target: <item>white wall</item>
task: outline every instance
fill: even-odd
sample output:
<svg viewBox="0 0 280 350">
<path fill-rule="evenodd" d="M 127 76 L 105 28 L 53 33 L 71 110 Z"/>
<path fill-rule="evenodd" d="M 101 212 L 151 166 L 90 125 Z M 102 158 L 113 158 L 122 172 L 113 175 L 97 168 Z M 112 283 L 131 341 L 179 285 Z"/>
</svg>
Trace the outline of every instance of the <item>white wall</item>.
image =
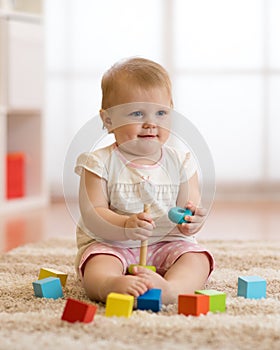
<svg viewBox="0 0 280 350">
<path fill-rule="evenodd" d="M 178 112 L 188 115 L 202 133 L 210 148 L 215 162 L 217 183 L 230 185 L 239 183 L 263 185 L 267 183 L 280 183 L 280 166 L 279 157 L 280 141 L 278 136 L 280 128 L 280 48 L 279 44 L 280 30 L 280 2 L 276 0 L 145 0 L 138 1 L 124 0 L 105 0 L 101 1 L 83 0 L 66 0 L 54 1 L 48 0 L 45 4 L 47 55 L 47 122 L 48 168 L 52 194 L 58 196 L 62 194 L 62 176 L 64 159 L 71 141 L 80 128 L 92 117 L 98 114 L 100 106 L 100 80 L 104 71 L 120 58 L 137 55 L 153 59 L 164 65 L 170 73 L 174 86 L 175 108 Z"/>
</svg>

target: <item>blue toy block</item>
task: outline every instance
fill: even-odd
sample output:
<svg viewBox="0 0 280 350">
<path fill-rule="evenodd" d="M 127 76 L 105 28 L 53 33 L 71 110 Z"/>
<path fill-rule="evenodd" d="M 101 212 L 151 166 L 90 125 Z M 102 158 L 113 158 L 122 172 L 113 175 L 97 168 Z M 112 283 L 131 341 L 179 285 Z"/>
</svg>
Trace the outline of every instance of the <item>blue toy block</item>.
<svg viewBox="0 0 280 350">
<path fill-rule="evenodd" d="M 162 304 L 161 293 L 162 293 L 161 289 L 150 289 L 145 293 L 137 298 L 137 309 L 142 310 L 151 310 L 155 312 L 157 312 L 161 310 Z"/>
<path fill-rule="evenodd" d="M 243 277 L 238 277 L 238 290 L 237 295 L 246 298 L 253 299 L 257 299 L 266 298 L 266 281 L 262 278 L 258 276 L 241 276 Z"/>
<path fill-rule="evenodd" d="M 50 278 L 46 278 L 39 280 L 38 280 L 32 283 L 35 295 L 35 296 L 40 297 L 57 299 L 63 297 L 63 293 L 61 285 L 60 279 L 55 277 L 48 277 Z"/>
<path fill-rule="evenodd" d="M 186 223 L 188 221 L 185 221 L 184 217 L 187 216 L 192 216 L 192 212 L 188 209 L 179 207 L 174 207 L 170 209 L 168 213 L 168 216 L 171 221 L 178 224 Z"/>
</svg>

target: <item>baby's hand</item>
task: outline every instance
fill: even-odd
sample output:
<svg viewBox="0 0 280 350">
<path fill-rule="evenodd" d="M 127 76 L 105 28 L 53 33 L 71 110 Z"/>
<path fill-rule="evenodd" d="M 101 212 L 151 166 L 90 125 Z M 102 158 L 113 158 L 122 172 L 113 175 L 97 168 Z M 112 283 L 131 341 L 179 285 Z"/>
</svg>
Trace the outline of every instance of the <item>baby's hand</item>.
<svg viewBox="0 0 280 350">
<path fill-rule="evenodd" d="M 186 208 L 190 210 L 194 214 L 191 216 L 186 215 L 184 219 L 188 222 L 186 223 L 180 224 L 177 226 L 181 233 L 187 236 L 189 236 L 194 234 L 199 231 L 206 217 L 207 211 L 206 209 L 197 207 L 191 202 L 188 202 Z"/>
<path fill-rule="evenodd" d="M 151 236 L 152 232 L 155 227 L 155 224 L 152 218 L 149 213 L 141 212 L 143 213 L 135 214 L 132 215 L 126 220 L 125 225 L 125 235 L 127 239 L 134 240 L 142 240 L 140 241 L 146 240 Z"/>
</svg>

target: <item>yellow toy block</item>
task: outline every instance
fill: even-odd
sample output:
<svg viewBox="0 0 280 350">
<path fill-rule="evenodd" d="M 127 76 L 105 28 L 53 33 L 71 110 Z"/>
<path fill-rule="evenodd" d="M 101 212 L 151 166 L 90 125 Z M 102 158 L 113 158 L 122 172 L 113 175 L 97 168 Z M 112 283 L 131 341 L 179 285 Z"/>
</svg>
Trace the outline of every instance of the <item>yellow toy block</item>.
<svg viewBox="0 0 280 350">
<path fill-rule="evenodd" d="M 67 274 L 57 270 L 48 268 L 41 268 L 40 271 L 38 279 L 39 280 L 50 277 L 55 277 L 59 278 L 62 286 L 65 286 L 68 274 L 67 276 Z"/>
<path fill-rule="evenodd" d="M 111 293 L 107 296 L 106 305 L 105 316 L 109 317 L 116 316 L 121 317 L 125 317 L 129 318 L 131 316 L 133 309 L 134 301 L 134 297 L 129 295 L 122 294 L 116 293 Z"/>
</svg>

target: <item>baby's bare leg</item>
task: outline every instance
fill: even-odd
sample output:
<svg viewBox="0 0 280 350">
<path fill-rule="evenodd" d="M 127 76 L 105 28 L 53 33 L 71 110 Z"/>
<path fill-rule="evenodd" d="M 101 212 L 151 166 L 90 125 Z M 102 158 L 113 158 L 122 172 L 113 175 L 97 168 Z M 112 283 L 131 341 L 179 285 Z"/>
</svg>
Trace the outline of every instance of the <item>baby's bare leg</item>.
<svg viewBox="0 0 280 350">
<path fill-rule="evenodd" d="M 210 269 L 209 261 L 207 255 L 203 253 L 185 253 L 173 264 L 163 277 L 156 273 L 147 269 L 140 267 L 135 268 L 135 273 L 137 276 L 144 275 L 150 280 L 153 288 L 158 288 L 162 290 L 162 302 L 165 304 L 177 303 L 178 299 L 178 295 L 183 294 L 194 293 L 195 290 L 203 288 L 204 285 L 208 277 Z"/>
<path fill-rule="evenodd" d="M 86 293 L 90 299 L 105 302 L 108 294 L 112 292 L 127 294 L 137 297 L 143 294 L 150 288 L 152 288 L 151 281 L 144 276 L 123 275 L 123 267 L 121 261 L 116 257 L 112 255 L 99 254 L 92 257 L 86 263 L 84 271 L 84 286 Z"/>
<path fill-rule="evenodd" d="M 176 297 L 176 301 L 179 294 L 183 294 L 194 293 L 195 290 L 202 289 L 209 275 L 210 269 L 210 265 L 209 260 L 206 254 L 202 253 L 185 253 L 171 266 L 164 276 L 167 282 L 171 284 L 174 291 Z"/>
</svg>

